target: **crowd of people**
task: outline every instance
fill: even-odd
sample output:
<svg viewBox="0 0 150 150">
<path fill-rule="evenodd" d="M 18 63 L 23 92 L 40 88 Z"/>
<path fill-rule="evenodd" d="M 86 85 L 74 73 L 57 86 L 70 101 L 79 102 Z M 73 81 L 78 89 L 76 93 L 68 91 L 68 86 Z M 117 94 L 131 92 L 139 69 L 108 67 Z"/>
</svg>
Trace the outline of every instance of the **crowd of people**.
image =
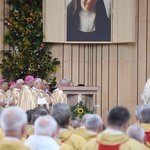
<svg viewBox="0 0 150 150">
<path fill-rule="evenodd" d="M 58 84 L 56 89 L 54 90 L 52 95 L 51 96 L 49 83 L 45 80 L 40 78 L 34 78 L 33 76 L 29 75 L 28 76 L 27 75 L 23 81 L 23 79 L 19 79 L 14 82 L 14 81 L 7 82 L 5 79 L 1 79 L 0 82 L 0 110 L 1 110 L 6 107 L 11 106 L 16 106 L 21 107 L 24 111 L 28 110 L 33 109 L 38 106 L 43 106 L 47 108 L 47 109 L 51 109 L 51 105 L 59 102 L 63 103 L 67 103 L 67 98 L 65 94 L 63 94 L 62 90 L 59 90 L 59 86 L 69 86 L 71 83 L 71 81 L 67 79 L 62 79 Z"/>
<path fill-rule="evenodd" d="M 73 85 L 71 81 L 67 79 L 63 79 L 58 83 L 57 87 L 52 94 L 49 91 L 49 85 L 46 80 L 42 80 L 41 78 L 35 78 L 29 75 L 23 79 L 19 79 L 15 82 L 7 82 L 3 79 L 0 80 L 0 104 L 1 108 L 0 119 L 0 150 L 50 150 L 48 149 L 57 150 L 125 150 L 148 150 L 150 147 L 150 106 L 146 104 L 142 104 L 138 105 L 135 109 L 135 116 L 137 120 L 132 126 L 130 123 L 130 114 L 127 108 L 121 106 L 117 106 L 111 109 L 108 113 L 106 117 L 106 125 L 99 114 L 85 114 L 81 119 L 71 120 L 71 113 L 70 108 L 67 104 L 67 98 L 59 88 L 59 86 L 68 86 Z M 45 99 L 45 103 L 38 103 L 39 99 Z M 10 87 L 8 90 L 8 84 Z"/>
</svg>

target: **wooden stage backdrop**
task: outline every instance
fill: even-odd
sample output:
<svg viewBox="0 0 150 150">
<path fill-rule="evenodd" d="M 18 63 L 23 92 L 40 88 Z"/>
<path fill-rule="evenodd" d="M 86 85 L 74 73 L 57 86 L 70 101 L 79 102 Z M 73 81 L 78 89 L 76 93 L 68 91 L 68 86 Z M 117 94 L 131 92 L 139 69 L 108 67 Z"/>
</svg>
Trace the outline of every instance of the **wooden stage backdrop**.
<svg viewBox="0 0 150 150">
<path fill-rule="evenodd" d="M 75 85 L 82 83 L 86 85 L 100 86 L 100 90 L 95 98 L 95 104 L 99 104 L 100 106 L 96 112 L 102 116 L 104 120 L 107 113 L 112 107 L 120 105 L 125 106 L 128 108 L 132 116 L 131 123 L 135 122 L 134 110 L 137 104 L 140 104 L 141 102 L 140 96 L 143 90 L 146 81 L 150 76 L 150 0 L 136 0 L 136 42 L 131 44 L 53 44 L 51 50 L 54 57 L 58 57 L 61 62 L 60 67 L 56 75 L 58 80 L 64 77 L 72 80 Z M 6 30 L 4 27 L 2 22 L 0 22 L 0 50 L 4 49 L 5 47 L 3 43 L 3 34 Z M 3 0 L 0 0 L 0 20 L 5 16 L 4 12 L 6 7 Z"/>
</svg>

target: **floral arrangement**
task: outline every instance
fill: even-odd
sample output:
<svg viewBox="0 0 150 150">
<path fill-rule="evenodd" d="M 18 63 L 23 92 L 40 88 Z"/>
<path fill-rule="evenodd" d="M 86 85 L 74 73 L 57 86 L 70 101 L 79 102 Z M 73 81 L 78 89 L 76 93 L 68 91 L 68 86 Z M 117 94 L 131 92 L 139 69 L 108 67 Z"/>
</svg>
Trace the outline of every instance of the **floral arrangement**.
<svg viewBox="0 0 150 150">
<path fill-rule="evenodd" d="M 70 109 L 72 113 L 72 120 L 79 119 L 81 119 L 84 115 L 88 113 L 93 114 L 94 112 L 94 110 L 89 110 L 86 105 L 85 106 L 81 100 L 80 102 L 79 102 L 76 104 L 72 106 L 70 106 Z"/>
<path fill-rule="evenodd" d="M 48 74 L 54 74 L 57 70 L 60 63 L 60 61 L 56 58 L 52 58 L 52 54 L 49 50 L 51 45 L 44 43 L 43 42 L 44 35 L 43 33 L 42 6 L 42 0 L 6 0 L 6 2 L 9 6 L 10 9 L 8 13 L 8 17 L 3 20 L 5 24 L 5 25 L 8 29 L 4 36 L 4 44 L 9 45 L 10 49 L 1 51 L 4 57 L 3 56 L 2 64 L 0 64 L 0 68 L 2 69 L 2 73 L 3 77 L 7 79 L 12 80 L 19 78 L 23 78 L 27 75 L 30 74 L 36 77 L 40 77 L 44 79 L 48 79 Z"/>
</svg>

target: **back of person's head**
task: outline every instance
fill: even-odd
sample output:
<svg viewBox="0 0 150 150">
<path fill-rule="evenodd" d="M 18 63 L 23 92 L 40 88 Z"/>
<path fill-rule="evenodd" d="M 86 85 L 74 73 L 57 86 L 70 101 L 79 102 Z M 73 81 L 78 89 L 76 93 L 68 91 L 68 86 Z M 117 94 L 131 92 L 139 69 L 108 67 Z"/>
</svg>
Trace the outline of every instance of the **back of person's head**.
<svg viewBox="0 0 150 150">
<path fill-rule="evenodd" d="M 1 126 L 2 128 L 5 133 L 9 133 L 20 134 L 20 132 L 22 132 L 23 125 L 24 126 L 26 126 L 27 122 L 27 116 L 25 112 L 20 108 L 19 107 L 11 106 L 12 107 L 8 107 L 3 110 L 1 114 Z"/>
<path fill-rule="evenodd" d="M 142 127 L 137 124 L 133 124 L 135 125 L 131 125 L 127 130 L 127 134 L 129 137 L 134 139 L 142 143 L 144 143 L 145 135 L 145 133 Z"/>
<path fill-rule="evenodd" d="M 67 104 L 61 103 L 56 103 L 58 104 L 54 104 L 52 107 L 52 115 L 56 120 L 60 127 L 65 128 L 69 125 L 69 121 L 71 116 L 71 112 L 69 106 Z"/>
<path fill-rule="evenodd" d="M 102 130 L 103 126 L 102 118 L 98 115 L 96 114 L 92 114 L 87 118 L 86 123 L 86 129 L 90 131 L 94 131 L 98 133 Z"/>
<path fill-rule="evenodd" d="M 146 109 L 146 108 L 150 107 L 149 105 L 145 104 L 141 104 L 137 106 L 136 105 L 135 111 L 135 115 L 138 121 L 139 120 L 141 119 L 141 114 L 142 110 Z"/>
<path fill-rule="evenodd" d="M 141 122 L 143 123 L 150 124 L 150 107 L 143 109 L 141 113 Z"/>
<path fill-rule="evenodd" d="M 85 126 L 87 118 L 92 114 L 86 114 L 82 117 L 81 121 L 81 125 L 84 126 Z"/>
<path fill-rule="evenodd" d="M 80 127 L 80 122 L 77 120 L 72 120 L 70 123 L 71 126 L 75 129 L 79 127 Z"/>
<path fill-rule="evenodd" d="M 129 112 L 126 108 L 121 106 L 116 106 L 118 107 L 115 107 L 108 112 L 107 120 L 108 126 L 115 127 L 121 127 L 126 123 L 127 123 L 130 118 L 130 116 Z"/>
<path fill-rule="evenodd" d="M 60 79 L 58 86 L 70 86 L 71 82 L 72 84 L 71 80 L 64 78 L 61 80 Z"/>
<path fill-rule="evenodd" d="M 38 117 L 48 115 L 47 111 L 45 109 L 41 108 L 37 109 L 36 110 L 32 115 L 32 123 L 33 125 L 35 121 Z"/>
<path fill-rule="evenodd" d="M 37 119 L 36 120 L 34 124 L 34 134 L 37 135 L 42 135 L 46 136 L 55 137 L 55 135 L 57 131 L 57 123 L 53 117 L 49 115 L 45 115 L 47 116 L 41 116 Z"/>
<path fill-rule="evenodd" d="M 28 124 L 31 124 L 32 116 L 32 114 L 35 112 L 33 111 L 35 110 L 31 109 L 26 111 L 28 122 Z"/>
</svg>

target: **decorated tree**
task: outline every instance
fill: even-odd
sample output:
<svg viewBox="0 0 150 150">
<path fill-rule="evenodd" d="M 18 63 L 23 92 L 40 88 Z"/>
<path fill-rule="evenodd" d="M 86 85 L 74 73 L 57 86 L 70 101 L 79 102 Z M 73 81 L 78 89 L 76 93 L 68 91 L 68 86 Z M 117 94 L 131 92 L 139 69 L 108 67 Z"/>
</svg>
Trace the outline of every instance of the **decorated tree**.
<svg viewBox="0 0 150 150">
<path fill-rule="evenodd" d="M 49 79 L 49 74 L 55 73 L 57 70 L 60 63 L 60 61 L 56 58 L 52 58 L 52 53 L 48 50 L 50 49 L 50 45 L 46 43 L 43 43 L 43 40 L 44 36 L 43 32 L 42 7 L 42 0 L 6 0 L 7 4 L 10 6 L 8 18 L 4 18 L 5 27 L 6 25 L 8 29 L 4 36 L 4 44 L 9 45 L 10 49 L 2 51 L 4 57 L 3 58 L 2 63 L 0 67 L 2 70 L 2 74 L 4 78 L 13 80 L 19 78 L 23 78 L 28 74 L 32 75 L 36 77 L 40 77 L 45 79 Z"/>
</svg>

